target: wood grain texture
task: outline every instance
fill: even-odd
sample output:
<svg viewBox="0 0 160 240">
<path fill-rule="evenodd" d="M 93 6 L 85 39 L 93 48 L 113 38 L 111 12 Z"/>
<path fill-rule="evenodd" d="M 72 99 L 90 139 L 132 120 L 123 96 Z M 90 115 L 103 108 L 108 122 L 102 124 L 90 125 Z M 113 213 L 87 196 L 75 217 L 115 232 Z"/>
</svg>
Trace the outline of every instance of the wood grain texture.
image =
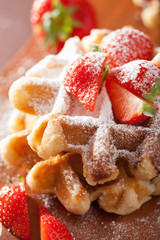
<svg viewBox="0 0 160 240">
<path fill-rule="evenodd" d="M 38 196 L 33 194 L 28 190 L 30 219 L 32 223 L 32 240 L 37 240 L 40 238 L 37 234 L 39 226 L 38 221 L 37 207 L 39 204 L 43 204 L 50 209 L 55 216 L 65 223 L 73 235 L 75 240 L 122 240 L 160 240 L 160 229 L 159 225 L 160 221 L 160 197 L 155 197 L 150 201 L 143 205 L 141 209 L 132 214 L 123 217 L 112 214 L 105 213 L 96 203 L 93 203 L 91 209 L 84 216 L 78 216 L 67 212 L 54 195 L 46 195 Z M 0 74 L 0 102 L 1 100 L 0 109 L 0 137 L 7 135 L 9 131 L 7 126 L 7 122 L 9 118 L 12 108 L 8 102 L 8 89 L 13 81 L 23 75 L 26 70 L 47 54 L 40 50 L 35 40 L 32 38 Z M 131 0 L 90 0 L 94 6 L 97 13 L 97 16 L 99 27 L 104 28 L 114 29 L 122 27 L 124 25 L 131 25 L 149 34 L 153 41 L 157 46 L 160 45 L 160 33 L 159 29 L 149 30 L 145 28 L 142 24 L 139 16 L 140 10 L 132 4 Z M 8 178 L 14 178 L 19 174 L 25 177 L 25 172 L 21 169 L 19 170 L 6 165 L 3 161 L 0 161 L 0 186 L 1 186 L 8 182 Z M 0 239 L 5 240 L 13 240 L 17 239 L 3 227 Z M 37 224 L 33 224 L 34 220 Z"/>
</svg>

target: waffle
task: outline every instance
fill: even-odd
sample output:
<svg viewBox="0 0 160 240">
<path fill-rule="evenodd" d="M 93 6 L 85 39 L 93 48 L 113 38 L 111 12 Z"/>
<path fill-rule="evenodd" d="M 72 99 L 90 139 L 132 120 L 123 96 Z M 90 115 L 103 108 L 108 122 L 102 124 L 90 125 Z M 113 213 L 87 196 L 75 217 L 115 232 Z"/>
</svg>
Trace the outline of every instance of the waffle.
<svg viewBox="0 0 160 240">
<path fill-rule="evenodd" d="M 85 36 L 82 40 L 82 45 L 85 52 L 88 52 L 92 50 L 93 43 L 94 44 L 100 44 L 102 40 L 102 38 L 109 34 L 112 31 L 108 29 L 92 29 L 89 36 Z"/>
<path fill-rule="evenodd" d="M 12 114 L 9 120 L 9 128 L 12 133 L 20 132 L 20 131 L 25 129 L 32 130 L 34 125 L 35 125 L 36 121 L 37 123 L 38 117 L 35 115 L 33 115 L 22 112 L 15 109 Z"/>
<path fill-rule="evenodd" d="M 88 112 L 75 97 L 67 93 L 64 87 L 63 81 L 67 67 L 74 61 L 78 59 L 85 53 L 84 46 L 78 38 L 74 38 L 67 41 L 64 48 L 57 56 L 51 55 L 42 60 L 28 71 L 25 76 L 14 82 L 10 89 L 9 94 L 10 101 L 18 111 L 12 116 L 11 125 L 13 134 L 1 141 L 1 152 L 2 158 L 12 165 L 25 168 L 28 172 L 27 179 L 27 183 L 33 192 L 38 193 L 54 193 L 67 210 L 76 214 L 83 214 L 88 211 L 92 202 L 97 200 L 99 204 L 105 211 L 116 213 L 122 215 L 128 214 L 141 207 L 142 204 L 150 199 L 152 195 L 160 194 L 159 188 L 160 182 L 159 172 L 160 168 L 160 131 L 159 127 L 160 123 L 160 115 L 159 110 L 154 118 L 149 120 L 145 125 L 137 126 L 118 123 L 114 117 L 110 100 L 104 87 L 98 96 L 94 112 Z"/>
<path fill-rule="evenodd" d="M 9 164 L 14 166 L 18 168 L 23 168 L 27 171 L 31 169 L 34 165 L 37 162 L 42 160 L 37 154 L 37 153 L 32 150 L 28 144 L 27 137 L 30 133 L 30 130 L 27 130 L 27 129 L 13 134 L 7 137 L 1 141 L 1 155 L 4 160 Z"/>
</svg>

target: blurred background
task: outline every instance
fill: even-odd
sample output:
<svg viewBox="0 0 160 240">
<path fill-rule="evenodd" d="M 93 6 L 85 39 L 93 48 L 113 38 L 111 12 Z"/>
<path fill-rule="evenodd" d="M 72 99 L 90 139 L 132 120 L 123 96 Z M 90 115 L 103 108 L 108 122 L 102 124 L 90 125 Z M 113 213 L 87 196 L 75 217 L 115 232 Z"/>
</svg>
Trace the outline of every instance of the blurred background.
<svg viewBox="0 0 160 240">
<path fill-rule="evenodd" d="M 0 69 L 2 69 L 7 63 L 15 55 L 18 50 L 31 35 L 31 29 L 29 15 L 30 17 L 30 9 L 32 4 L 32 0 L 0 0 Z"/>
<path fill-rule="evenodd" d="M 32 36 L 32 32 L 30 22 L 30 11 L 33 0 L 0 0 L 0 70 L 4 68 L 4 67 L 24 44 Z M 158 46 L 160 45 L 160 28 L 148 28 L 143 25 L 141 18 L 141 12 L 142 8 L 137 6 L 133 4 L 132 0 L 90 0 L 94 7 L 97 15 L 98 27 L 101 28 L 116 29 L 121 27 L 125 25 L 132 25 L 142 31 L 148 34 L 152 39 L 155 45 Z"/>
</svg>

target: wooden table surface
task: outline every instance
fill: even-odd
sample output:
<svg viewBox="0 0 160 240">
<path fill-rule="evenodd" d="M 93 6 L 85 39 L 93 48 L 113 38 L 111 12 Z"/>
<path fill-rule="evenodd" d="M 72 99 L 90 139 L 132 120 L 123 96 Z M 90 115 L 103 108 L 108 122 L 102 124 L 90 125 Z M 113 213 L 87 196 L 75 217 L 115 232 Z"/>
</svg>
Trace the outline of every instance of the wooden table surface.
<svg viewBox="0 0 160 240">
<path fill-rule="evenodd" d="M 9 132 L 7 123 L 12 109 L 8 102 L 8 95 L 7 95 L 10 84 L 16 79 L 23 75 L 25 71 L 46 54 L 39 49 L 34 39 L 27 40 L 31 35 L 31 31 L 29 17 L 30 8 L 32 1 L 28 0 L 23 1 L 21 0 L 0 0 L 0 69 L 3 69 L 0 75 L 0 99 L 3 104 L 0 105 L 0 138 L 4 137 Z M 146 240 L 160 240 L 160 229 L 157 223 L 160 213 L 159 206 L 160 198 L 155 198 L 146 204 L 138 211 L 128 216 L 122 217 L 112 214 L 108 214 L 99 209 L 97 205 L 93 203 L 91 210 L 83 216 L 77 216 L 68 213 L 58 201 L 58 200 L 47 194 L 47 203 L 53 213 L 68 226 L 76 240 L 101 240 L 105 239 L 120 240 L 137 240 L 141 239 Z M 148 29 L 143 26 L 140 17 L 140 9 L 134 6 L 131 0 L 90 0 L 94 6 L 97 14 L 98 27 L 102 28 L 115 29 L 122 27 L 124 25 L 132 25 L 148 34 L 151 38 L 156 46 L 160 45 L 160 29 Z M 0 159 L 0 186 L 4 185 L 8 180 L 8 178 L 17 176 L 17 174 L 25 175 L 24 171 L 13 168 L 6 165 Z M 42 202 L 46 199 L 43 195 L 42 198 L 30 194 L 30 213 L 34 222 L 38 222 L 37 211 L 34 203 L 35 199 Z M 0 239 L 5 240 L 12 240 L 17 239 L 3 227 Z M 32 225 L 32 240 L 38 240 L 39 238 L 35 230 L 36 226 Z M 13 58 L 17 51 L 23 46 L 26 41 L 28 42 L 17 54 L 17 56 Z M 148 232 L 154 233 L 152 239 L 149 237 Z M 3 67 L 7 62 L 11 62 L 7 66 Z M 86 231 L 86 222 L 88 225 L 88 231 Z"/>
</svg>

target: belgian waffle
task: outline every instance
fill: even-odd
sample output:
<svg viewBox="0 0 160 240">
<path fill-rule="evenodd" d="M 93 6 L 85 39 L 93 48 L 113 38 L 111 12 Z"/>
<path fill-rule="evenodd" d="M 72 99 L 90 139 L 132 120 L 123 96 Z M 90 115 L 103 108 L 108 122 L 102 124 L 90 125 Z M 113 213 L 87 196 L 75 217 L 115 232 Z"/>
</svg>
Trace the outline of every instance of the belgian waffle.
<svg viewBox="0 0 160 240">
<path fill-rule="evenodd" d="M 128 214 L 139 208 L 142 204 L 150 199 L 153 194 L 159 194 L 160 144 L 160 114 L 158 110 L 155 117 L 142 126 L 136 126 L 118 123 L 114 117 L 111 104 L 105 88 L 103 87 L 98 97 L 94 112 L 91 113 L 84 109 L 77 99 L 66 92 L 63 82 L 66 70 L 69 64 L 86 53 L 79 38 L 73 38 L 67 42 L 61 53 L 56 56 L 51 54 L 28 71 L 25 76 L 13 83 L 9 92 L 10 100 L 14 106 L 19 112 L 12 119 L 12 128 L 15 133 L 1 141 L 1 155 L 7 162 L 18 167 L 23 167 L 28 171 L 27 182 L 33 192 L 42 193 L 55 193 L 63 205 L 71 212 L 78 214 L 83 214 L 90 208 L 91 202 L 97 199 L 101 207 L 108 212 L 112 212 L 123 215 Z"/>
</svg>

